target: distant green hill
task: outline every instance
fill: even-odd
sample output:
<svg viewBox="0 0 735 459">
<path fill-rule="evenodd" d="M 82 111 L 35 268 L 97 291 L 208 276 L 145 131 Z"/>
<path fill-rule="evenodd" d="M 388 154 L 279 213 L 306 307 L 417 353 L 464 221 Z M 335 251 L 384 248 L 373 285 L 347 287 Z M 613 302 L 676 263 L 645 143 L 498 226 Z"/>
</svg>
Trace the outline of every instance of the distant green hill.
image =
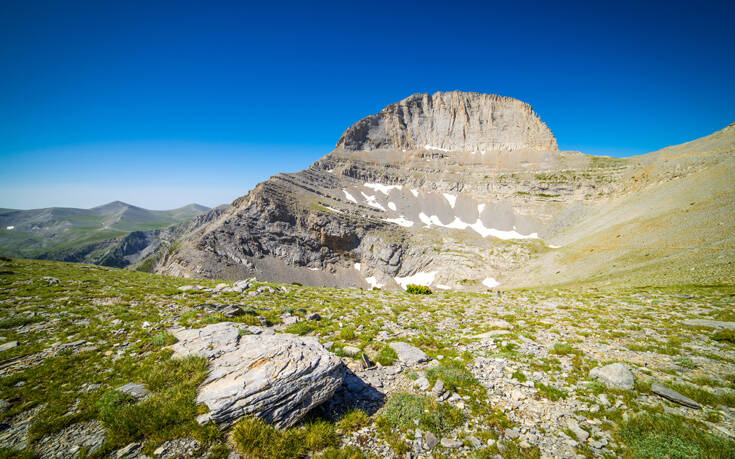
<svg viewBox="0 0 735 459">
<path fill-rule="evenodd" d="M 194 203 L 177 209 L 160 211 L 148 210 L 118 201 L 107 204 L 89 209 L 63 208 L 58 207 L 28 210 L 0 209 L 0 254 L 11 257 L 65 259 L 65 253 L 108 240 L 124 236 L 132 232 L 157 230 L 191 220 L 210 209 Z"/>
</svg>

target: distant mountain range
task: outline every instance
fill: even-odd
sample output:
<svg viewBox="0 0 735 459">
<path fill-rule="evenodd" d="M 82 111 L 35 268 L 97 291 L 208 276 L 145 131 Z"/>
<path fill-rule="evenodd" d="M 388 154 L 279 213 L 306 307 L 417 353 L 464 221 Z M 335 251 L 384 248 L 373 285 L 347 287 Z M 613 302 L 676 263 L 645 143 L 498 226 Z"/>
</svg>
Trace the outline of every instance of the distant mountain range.
<svg viewBox="0 0 735 459">
<path fill-rule="evenodd" d="M 160 211 L 144 209 L 119 201 L 115 201 L 110 203 L 89 209 L 67 208 L 56 207 L 30 210 L 0 209 L 0 254 L 13 257 L 53 259 L 65 261 L 85 261 L 122 267 L 130 264 L 122 260 L 109 260 L 109 252 L 133 232 L 149 232 L 154 233 L 173 226 L 189 222 L 211 209 L 198 204 L 191 204 L 177 209 Z"/>
</svg>

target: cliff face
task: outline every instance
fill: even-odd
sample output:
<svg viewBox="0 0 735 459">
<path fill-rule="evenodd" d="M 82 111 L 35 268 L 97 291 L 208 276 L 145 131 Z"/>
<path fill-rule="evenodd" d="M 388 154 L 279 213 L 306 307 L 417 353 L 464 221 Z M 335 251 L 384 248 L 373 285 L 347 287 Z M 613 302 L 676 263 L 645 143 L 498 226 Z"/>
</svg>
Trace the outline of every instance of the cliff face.
<svg viewBox="0 0 735 459">
<path fill-rule="evenodd" d="M 367 151 L 379 149 L 398 150 L 414 150 L 425 149 L 441 151 L 458 151 L 482 153 L 523 150 L 542 151 L 558 151 L 557 142 L 551 131 L 532 110 L 531 106 L 513 98 L 492 95 L 454 91 L 446 93 L 424 94 L 415 94 L 397 103 L 390 105 L 377 114 L 366 117 L 348 129 L 338 142 L 337 149 L 348 151 Z"/>
<path fill-rule="evenodd" d="M 661 239 L 650 222 L 640 227 L 637 218 L 654 211 L 665 214 L 668 227 L 686 215 L 666 214 L 689 204 L 694 188 L 677 188 L 678 181 L 724 173 L 721 168 L 733 163 L 735 128 L 728 128 L 706 138 L 671 149 L 677 155 L 657 153 L 629 159 L 616 159 L 559 151 L 553 134 L 527 104 L 510 98 L 472 93 L 416 94 L 356 123 L 346 131 L 333 151 L 300 173 L 276 175 L 233 203 L 230 208 L 184 235 L 155 265 L 158 272 L 181 276 L 238 279 L 255 276 L 261 279 L 323 286 L 400 288 L 411 282 L 429 285 L 433 288 L 483 290 L 488 288 L 570 282 L 606 269 L 598 246 L 587 246 L 600 234 L 612 234 L 623 222 L 632 221 L 619 238 L 606 239 L 616 266 L 629 267 L 652 261 L 635 258 L 648 246 L 657 242 L 667 247 L 661 255 L 677 250 L 697 251 L 673 236 Z M 721 180 L 708 180 L 725 215 L 732 215 L 732 186 Z M 707 233 L 715 244 L 729 237 L 720 225 Z M 648 210 L 636 207 L 646 195 Z M 604 218 L 611 211 L 617 218 Z"/>
</svg>

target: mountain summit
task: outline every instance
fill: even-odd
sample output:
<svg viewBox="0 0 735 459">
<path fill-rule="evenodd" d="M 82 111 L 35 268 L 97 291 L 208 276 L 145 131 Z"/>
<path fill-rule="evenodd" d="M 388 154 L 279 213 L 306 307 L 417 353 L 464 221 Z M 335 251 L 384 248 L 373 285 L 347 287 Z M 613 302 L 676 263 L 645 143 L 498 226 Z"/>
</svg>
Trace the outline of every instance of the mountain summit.
<svg viewBox="0 0 735 459">
<path fill-rule="evenodd" d="M 481 153 L 522 150 L 547 151 L 558 151 L 557 141 L 551 131 L 534 112 L 530 105 L 509 97 L 468 92 L 453 91 L 430 94 L 415 94 L 399 102 L 390 105 L 378 113 L 360 120 L 343 134 L 336 147 L 348 151 L 367 151 L 379 149 L 458 151 Z"/>
<path fill-rule="evenodd" d="M 620 159 L 560 151 L 552 132 L 525 103 L 504 96 L 451 92 L 413 95 L 357 122 L 344 133 L 334 150 L 303 171 L 292 174 L 278 174 L 195 227 L 154 263 L 158 272 L 180 276 L 237 279 L 255 276 L 259 279 L 327 286 L 398 288 L 413 283 L 440 289 L 469 290 L 577 282 L 622 282 L 645 285 L 687 282 L 720 282 L 732 277 L 735 267 L 721 260 L 735 258 L 735 195 L 730 178 L 735 175 L 735 128 L 729 127 L 704 138 L 639 157 Z"/>
</svg>

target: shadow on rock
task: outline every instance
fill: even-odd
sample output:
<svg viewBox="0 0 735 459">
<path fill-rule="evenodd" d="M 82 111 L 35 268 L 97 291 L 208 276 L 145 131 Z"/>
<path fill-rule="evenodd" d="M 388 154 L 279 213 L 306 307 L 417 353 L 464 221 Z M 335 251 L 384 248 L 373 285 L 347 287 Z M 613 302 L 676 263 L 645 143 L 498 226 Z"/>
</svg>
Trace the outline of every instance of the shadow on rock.
<svg viewBox="0 0 735 459">
<path fill-rule="evenodd" d="M 337 420 L 343 417 L 349 411 L 355 409 L 359 409 L 371 415 L 380 409 L 385 402 L 386 395 L 374 387 L 347 368 L 345 377 L 343 383 L 337 390 L 332 397 L 313 410 L 313 414 L 333 420 Z"/>
</svg>

